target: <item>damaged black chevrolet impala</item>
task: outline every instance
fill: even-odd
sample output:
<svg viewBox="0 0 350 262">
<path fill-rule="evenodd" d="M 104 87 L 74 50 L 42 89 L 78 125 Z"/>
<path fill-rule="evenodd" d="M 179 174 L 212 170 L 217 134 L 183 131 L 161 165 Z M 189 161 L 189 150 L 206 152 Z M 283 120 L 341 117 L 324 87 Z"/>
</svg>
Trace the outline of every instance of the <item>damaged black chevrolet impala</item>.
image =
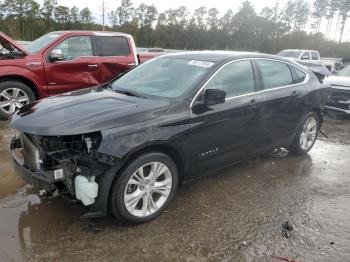
<svg viewBox="0 0 350 262">
<path fill-rule="evenodd" d="M 89 209 L 84 217 L 94 217 L 106 215 L 108 211 L 124 222 L 137 224 L 147 222 L 161 214 L 173 198 L 179 185 L 229 165 L 272 150 L 277 147 L 284 147 L 296 154 L 305 154 L 314 146 L 322 120 L 322 113 L 331 89 L 319 80 L 314 73 L 300 65 L 280 57 L 251 53 L 202 51 L 166 55 L 149 61 L 114 80 L 106 86 L 76 91 L 38 101 L 23 107 L 12 116 L 9 125 L 20 133 L 12 140 L 11 147 L 15 167 L 24 180 L 50 193 L 55 192 L 78 199 Z"/>
</svg>

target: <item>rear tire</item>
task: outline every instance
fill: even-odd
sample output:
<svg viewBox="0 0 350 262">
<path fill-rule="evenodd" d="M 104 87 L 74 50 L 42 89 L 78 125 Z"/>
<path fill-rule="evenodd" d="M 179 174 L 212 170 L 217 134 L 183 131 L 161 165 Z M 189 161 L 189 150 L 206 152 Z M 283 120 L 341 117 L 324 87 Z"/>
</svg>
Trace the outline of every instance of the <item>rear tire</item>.
<svg viewBox="0 0 350 262">
<path fill-rule="evenodd" d="M 308 153 L 312 148 L 317 138 L 319 130 L 320 124 L 320 122 L 318 114 L 314 112 L 309 112 L 304 118 L 299 128 L 293 143 L 288 150 L 292 153 L 296 155 L 302 155 Z"/>
<path fill-rule="evenodd" d="M 138 157 L 127 166 L 122 172 L 112 187 L 110 199 L 111 203 L 110 207 L 113 214 L 120 220 L 125 223 L 132 224 L 140 224 L 148 222 L 159 216 L 166 208 L 174 197 L 178 186 L 178 173 L 176 165 L 171 158 L 164 154 L 160 153 L 148 153 Z"/>
<path fill-rule="evenodd" d="M 32 90 L 28 86 L 23 83 L 16 81 L 5 81 L 0 83 L 0 119 L 6 120 L 17 110 L 23 106 L 27 104 L 31 103 L 35 101 L 35 96 Z"/>
</svg>

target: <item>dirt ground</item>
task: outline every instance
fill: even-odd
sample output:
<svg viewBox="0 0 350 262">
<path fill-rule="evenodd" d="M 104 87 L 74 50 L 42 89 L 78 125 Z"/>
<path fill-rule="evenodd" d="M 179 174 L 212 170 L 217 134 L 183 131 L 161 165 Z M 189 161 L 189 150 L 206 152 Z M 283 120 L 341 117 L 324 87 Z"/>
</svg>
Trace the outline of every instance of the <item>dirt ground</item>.
<svg viewBox="0 0 350 262">
<path fill-rule="evenodd" d="M 155 221 L 141 226 L 122 226 L 112 218 L 105 218 L 92 221 L 81 220 L 80 216 L 85 212 L 83 207 L 60 198 L 51 199 L 38 197 L 37 191 L 25 185 L 13 172 L 8 149 L 9 140 L 13 132 L 7 128 L 5 122 L 0 123 L 0 261 L 134 261 L 139 260 L 154 261 L 281 261 L 271 257 L 272 254 L 293 258 L 299 261 L 350 261 L 350 119 L 333 119 L 327 118 L 323 128 L 328 137 L 320 136 L 313 150 L 307 155 L 301 157 L 268 155 L 242 163 L 180 188 L 175 199 L 165 213 Z M 282 224 L 287 221 L 293 226 L 289 239 L 283 235 Z"/>
</svg>

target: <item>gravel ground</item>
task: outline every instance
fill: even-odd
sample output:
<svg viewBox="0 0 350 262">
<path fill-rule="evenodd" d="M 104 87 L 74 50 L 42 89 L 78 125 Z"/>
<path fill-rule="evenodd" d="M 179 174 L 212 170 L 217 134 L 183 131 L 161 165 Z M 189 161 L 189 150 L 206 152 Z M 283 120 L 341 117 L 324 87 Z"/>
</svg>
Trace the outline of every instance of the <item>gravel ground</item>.
<svg viewBox="0 0 350 262">
<path fill-rule="evenodd" d="M 159 219 L 145 225 L 125 227 L 112 218 L 104 218 L 91 221 L 81 220 L 84 209 L 81 205 L 70 203 L 61 198 L 40 198 L 35 189 L 25 185 L 13 172 L 8 149 L 9 140 L 13 133 L 4 122 L 0 123 L 0 261 L 133 261 L 137 260 L 156 261 L 282 261 L 271 257 L 272 254 L 292 258 L 298 261 L 350 261 L 350 118 L 333 119 L 327 118 L 323 128 L 328 137 L 320 136 L 313 150 L 307 155 L 299 157 L 275 155 L 266 155 L 223 170 L 215 174 L 181 187 L 169 208 Z M 282 224 L 287 221 L 294 227 L 292 231 L 283 231 Z"/>
</svg>

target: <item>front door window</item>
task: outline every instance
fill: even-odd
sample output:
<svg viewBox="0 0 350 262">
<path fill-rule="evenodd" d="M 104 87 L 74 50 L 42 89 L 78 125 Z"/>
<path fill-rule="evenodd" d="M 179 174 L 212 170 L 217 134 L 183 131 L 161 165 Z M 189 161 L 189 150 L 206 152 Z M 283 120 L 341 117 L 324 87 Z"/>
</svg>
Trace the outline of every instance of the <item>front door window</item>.
<svg viewBox="0 0 350 262">
<path fill-rule="evenodd" d="M 74 36 L 65 40 L 56 46 L 54 49 L 60 49 L 63 53 L 64 57 L 63 61 L 70 61 L 79 57 L 84 57 L 93 56 L 93 51 L 92 47 L 91 38 L 88 36 Z"/>
</svg>

